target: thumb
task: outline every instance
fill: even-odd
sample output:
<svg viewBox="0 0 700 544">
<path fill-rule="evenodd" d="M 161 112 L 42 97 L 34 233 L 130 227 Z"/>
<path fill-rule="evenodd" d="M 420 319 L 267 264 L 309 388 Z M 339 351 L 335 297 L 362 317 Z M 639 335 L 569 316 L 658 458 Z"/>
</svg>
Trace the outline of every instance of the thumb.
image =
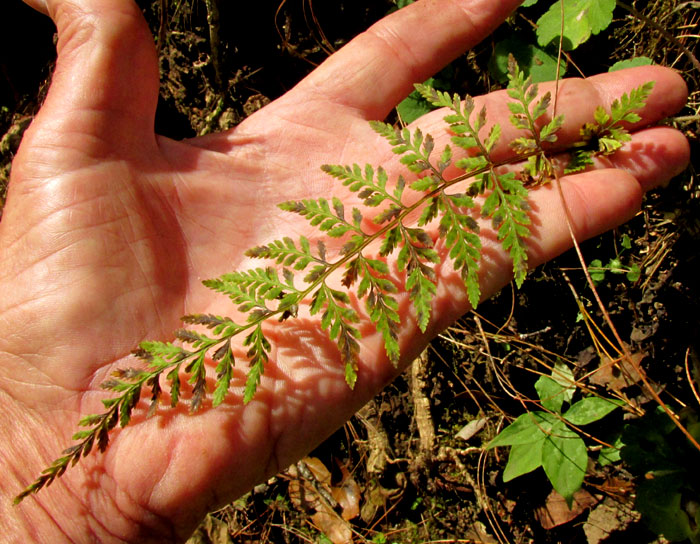
<svg viewBox="0 0 700 544">
<path fill-rule="evenodd" d="M 56 25 L 58 34 L 56 67 L 48 94 L 29 135 L 33 144 L 45 148 L 59 146 L 70 136 L 70 149 L 95 158 L 100 158 L 118 153 L 128 147 L 144 146 L 144 139 L 154 140 L 153 127 L 158 95 L 159 76 L 154 44 L 148 27 L 137 5 L 131 0 L 41 0 L 41 5 L 34 0 L 29 0 L 30 5 L 48 13 Z"/>
</svg>

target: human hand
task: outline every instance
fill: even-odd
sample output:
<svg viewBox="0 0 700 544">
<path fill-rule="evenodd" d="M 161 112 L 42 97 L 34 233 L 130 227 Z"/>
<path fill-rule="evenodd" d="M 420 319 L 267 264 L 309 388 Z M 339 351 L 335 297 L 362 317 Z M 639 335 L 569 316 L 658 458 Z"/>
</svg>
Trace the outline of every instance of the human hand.
<svg viewBox="0 0 700 544">
<path fill-rule="evenodd" d="M 381 119 L 419 82 L 485 36 L 518 4 L 514 0 L 423 1 L 397 12 L 346 46 L 290 92 L 230 132 L 178 143 L 155 135 L 152 128 L 159 84 L 153 42 L 135 4 L 122 0 L 47 0 L 43 6 L 57 24 L 59 57 L 48 99 L 26 135 L 13 165 L 10 193 L 0 228 L 0 326 L 0 414 L 1 463 L 8 476 L 0 480 L 2 534 L 44 542 L 185 540 L 204 513 L 234 498 L 303 455 L 335 429 L 400 371 L 388 364 L 378 335 L 367 334 L 363 340 L 358 381 L 353 392 L 346 387 L 336 349 L 315 320 L 271 325 L 272 356 L 255 400 L 243 407 L 238 386 L 220 407 L 190 416 L 183 410 L 162 410 L 152 419 L 135 418 L 130 426 L 115 433 L 108 451 L 85 459 L 50 486 L 13 509 L 8 503 L 69 444 L 79 416 L 101 411 L 99 384 L 116 368 L 130 367 L 129 352 L 143 339 L 169 339 L 185 313 L 200 312 L 237 316 L 229 302 L 201 286 L 201 280 L 251 265 L 242 253 L 248 248 L 287 235 L 315 238 L 306 221 L 276 209 L 278 202 L 334 195 L 349 201 L 355 199 L 319 170 L 321 163 L 382 163 L 390 173 L 399 171 L 384 143 L 367 125 L 367 119 Z M 638 130 L 631 145 L 612 159 L 611 167 L 562 178 L 562 187 L 579 240 L 600 233 L 634 215 L 643 192 L 667 180 L 684 167 L 689 151 L 682 135 L 666 127 Z M 657 81 L 638 127 L 649 125 L 677 110 L 685 101 L 685 86 L 677 74 L 655 66 L 561 83 L 558 111 L 567 117 L 560 141 L 573 142 L 582 123 L 591 119 L 594 108 L 649 80 Z M 400 334 L 404 366 L 423 348 L 431 335 L 470 309 L 458 277 L 443 269 L 429 334 L 420 334 L 406 304 Z M 558 193 L 546 186 L 530 193 L 537 218 L 530 241 L 532 267 L 558 254 L 572 244 Z M 494 245 L 482 263 L 482 293 L 490 296 L 510 280 L 511 267 L 502 251 Z M 416 123 L 436 137 L 437 148 L 448 140 L 437 111 Z M 507 119 L 503 92 L 484 97 L 491 119 Z"/>
</svg>

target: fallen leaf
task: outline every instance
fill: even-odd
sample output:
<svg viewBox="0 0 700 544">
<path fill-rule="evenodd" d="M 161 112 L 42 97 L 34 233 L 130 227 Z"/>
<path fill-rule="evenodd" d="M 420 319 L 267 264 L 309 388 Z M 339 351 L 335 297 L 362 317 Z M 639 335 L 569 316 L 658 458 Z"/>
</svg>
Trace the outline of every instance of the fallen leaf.
<svg viewBox="0 0 700 544">
<path fill-rule="evenodd" d="M 292 478 L 289 484 L 288 491 L 290 499 L 295 506 L 310 510 L 317 509 L 322 502 L 313 481 L 306 478 L 299 474 L 296 464 L 288 468 L 288 473 Z M 300 461 L 309 469 L 319 486 L 325 486 L 327 491 L 331 480 L 331 474 L 319 459 L 308 457 Z"/>
<path fill-rule="evenodd" d="M 323 463 L 318 458 L 308 457 L 301 461 L 301 465 L 292 465 L 287 472 L 292 478 L 289 484 L 288 491 L 291 502 L 296 506 L 315 511 L 311 517 L 312 523 L 334 544 L 349 544 L 353 542 L 351 528 L 347 521 L 359 515 L 360 488 L 349 472 L 344 466 L 340 465 L 343 478 L 338 486 L 331 486 L 331 474 Z M 329 497 L 341 508 L 342 516 L 334 510 L 334 504 L 329 503 Z"/>
<path fill-rule="evenodd" d="M 628 497 L 634 492 L 635 486 L 630 480 L 610 476 L 607 478 L 599 488 L 605 495 L 617 497 Z"/>
<path fill-rule="evenodd" d="M 581 489 L 574 494 L 571 508 L 569 508 L 564 497 L 554 490 L 549 495 L 544 506 L 538 507 L 535 511 L 535 515 L 543 528 L 547 530 L 564 524 L 576 518 L 587 509 L 596 504 L 599 501 L 585 489 Z"/>
<path fill-rule="evenodd" d="M 337 513 L 324 507 L 316 512 L 311 519 L 318 529 L 334 544 L 353 544 L 352 531 L 349 524 L 340 518 Z"/>
<path fill-rule="evenodd" d="M 232 544 L 232 540 L 230 536 L 228 524 L 209 513 L 198 528 L 187 541 L 186 544 Z"/>
<path fill-rule="evenodd" d="M 361 492 L 360 487 L 345 466 L 340 463 L 338 463 L 342 475 L 342 479 L 338 485 L 331 488 L 331 493 L 334 498 L 342 508 L 342 519 L 349 520 L 353 519 L 360 514 L 360 505 L 359 507 Z"/>
<path fill-rule="evenodd" d="M 488 532 L 484 524 L 476 520 L 465 532 L 462 536 L 462 538 L 470 542 L 481 544 L 498 544 L 498 541 L 492 536 Z"/>
<path fill-rule="evenodd" d="M 631 354 L 632 363 L 623 357 L 612 359 L 602 356 L 598 370 L 591 375 L 589 379 L 592 383 L 603 386 L 614 391 L 619 391 L 640 381 L 641 377 L 637 369 L 639 365 L 647 354 L 639 352 Z"/>
<path fill-rule="evenodd" d="M 588 544 L 598 544 L 608 538 L 613 532 L 623 530 L 631 523 L 640 520 L 640 514 L 631 510 L 628 504 L 619 502 L 607 497 L 603 502 L 599 504 L 592 510 L 583 526 L 583 529 L 587 539 Z"/>
</svg>

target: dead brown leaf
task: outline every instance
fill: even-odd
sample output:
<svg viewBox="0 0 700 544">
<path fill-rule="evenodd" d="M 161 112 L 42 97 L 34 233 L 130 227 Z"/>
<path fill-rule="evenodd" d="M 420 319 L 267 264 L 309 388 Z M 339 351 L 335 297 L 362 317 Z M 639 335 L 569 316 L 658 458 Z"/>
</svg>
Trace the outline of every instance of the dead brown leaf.
<svg viewBox="0 0 700 544">
<path fill-rule="evenodd" d="M 349 520 L 353 519 L 360 514 L 360 501 L 361 491 L 358 484 L 344 465 L 337 463 L 342 473 L 342 478 L 339 484 L 331 488 L 331 492 L 333 497 L 342 508 L 342 519 Z"/>
<path fill-rule="evenodd" d="M 647 354 L 639 352 L 631 354 L 631 362 L 624 357 L 613 359 L 602 356 L 598 370 L 590 376 L 590 381 L 595 384 L 600 385 L 615 391 L 619 391 L 640 381 L 641 376 L 637 369 L 639 365 Z"/>
<path fill-rule="evenodd" d="M 289 484 L 288 491 L 290 499 L 295 506 L 311 510 L 318 509 L 321 503 L 321 499 L 319 495 L 319 491 L 316 486 L 320 487 L 324 486 L 329 493 L 331 474 L 319 459 L 307 457 L 300 462 L 304 464 L 312 474 L 312 479 L 308 479 L 300 475 L 296 465 L 289 466 L 288 472 L 292 479 Z"/>
<path fill-rule="evenodd" d="M 233 541 L 230 535 L 228 524 L 210 514 L 208 514 L 193 535 L 187 540 L 186 544 L 232 544 Z"/>
<path fill-rule="evenodd" d="M 589 544 L 598 544 L 606 539 L 614 532 L 624 530 L 629 524 L 639 520 L 640 514 L 633 511 L 628 503 L 615 501 L 613 498 L 608 497 L 591 511 L 587 521 L 583 524 L 583 529 Z"/>
<path fill-rule="evenodd" d="M 349 544 L 353 543 L 352 530 L 348 521 L 358 516 L 360 512 L 359 504 L 361 492 L 357 483 L 346 468 L 340 464 L 343 480 L 336 486 L 331 486 L 331 474 L 323 463 L 317 458 L 307 457 L 301 461 L 302 465 L 289 467 L 288 473 L 292 476 L 288 490 L 290 499 L 295 506 L 316 511 L 310 518 L 315 526 L 334 544 Z M 336 505 L 340 511 L 340 515 L 335 509 Z"/>
<path fill-rule="evenodd" d="M 593 506 L 599 501 L 585 489 L 581 489 L 574 494 L 571 508 L 569 508 L 564 497 L 554 490 L 548 496 L 545 505 L 537 508 L 535 512 L 536 517 L 544 529 L 548 530 L 569 522 L 577 517 L 587 509 Z"/>
<path fill-rule="evenodd" d="M 311 518 L 315 526 L 334 544 L 352 544 L 353 540 L 350 525 L 346 522 L 336 513 L 327 507 L 323 507 L 314 514 Z"/>
</svg>

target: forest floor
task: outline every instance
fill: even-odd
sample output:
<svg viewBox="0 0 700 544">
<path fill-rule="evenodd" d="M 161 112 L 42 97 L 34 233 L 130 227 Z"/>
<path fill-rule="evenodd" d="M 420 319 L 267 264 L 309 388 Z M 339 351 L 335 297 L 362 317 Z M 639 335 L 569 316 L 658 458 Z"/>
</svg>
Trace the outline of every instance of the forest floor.
<svg viewBox="0 0 700 544">
<path fill-rule="evenodd" d="M 689 535 L 699 543 L 700 487 L 696 472 L 700 457 L 665 414 L 659 414 L 659 397 L 698 438 L 700 371 L 700 262 L 700 190 L 698 186 L 700 71 L 691 57 L 700 35 L 698 2 L 654 0 L 634 4 L 642 18 L 618 7 L 613 24 L 570 54 L 568 75 L 590 75 L 605 71 L 616 61 L 642 55 L 682 72 L 691 92 L 687 107 L 668 123 L 687 133 L 694 159 L 688 170 L 664 188 L 647 195 L 641 212 L 626 225 L 580 245 L 587 263 L 598 261 L 596 290 L 624 345 L 620 345 L 605 321 L 575 253 L 570 252 L 532 271 L 521 290 L 510 286 L 439 336 L 412 367 L 306 458 L 221 510 L 210 514 L 188 543 L 401 543 L 475 542 L 492 543 L 574 543 L 663 542 L 659 529 L 675 541 Z M 159 45 L 162 79 L 157 132 L 177 139 L 227 129 L 282 94 L 338 48 L 396 6 L 391 0 L 237 2 L 140 0 Z M 572 403 L 587 395 L 624 399 L 626 407 L 580 430 L 589 450 L 589 462 L 583 485 L 570 510 L 540 469 L 503 483 L 508 448 L 484 449 L 489 440 L 526 410 L 539 410 L 535 381 L 556 366 L 573 376 Z M 8 0 L 9 25 L 0 54 L 0 211 L 14 153 L 43 98 L 54 60 L 52 24 L 16 0 Z M 476 95 L 501 87 L 490 62 L 497 44 L 514 34 L 530 36 L 538 6 L 519 12 L 478 47 L 458 59 L 439 77 L 451 91 Z M 218 21 L 210 17 L 218 4 Z"/>
</svg>

